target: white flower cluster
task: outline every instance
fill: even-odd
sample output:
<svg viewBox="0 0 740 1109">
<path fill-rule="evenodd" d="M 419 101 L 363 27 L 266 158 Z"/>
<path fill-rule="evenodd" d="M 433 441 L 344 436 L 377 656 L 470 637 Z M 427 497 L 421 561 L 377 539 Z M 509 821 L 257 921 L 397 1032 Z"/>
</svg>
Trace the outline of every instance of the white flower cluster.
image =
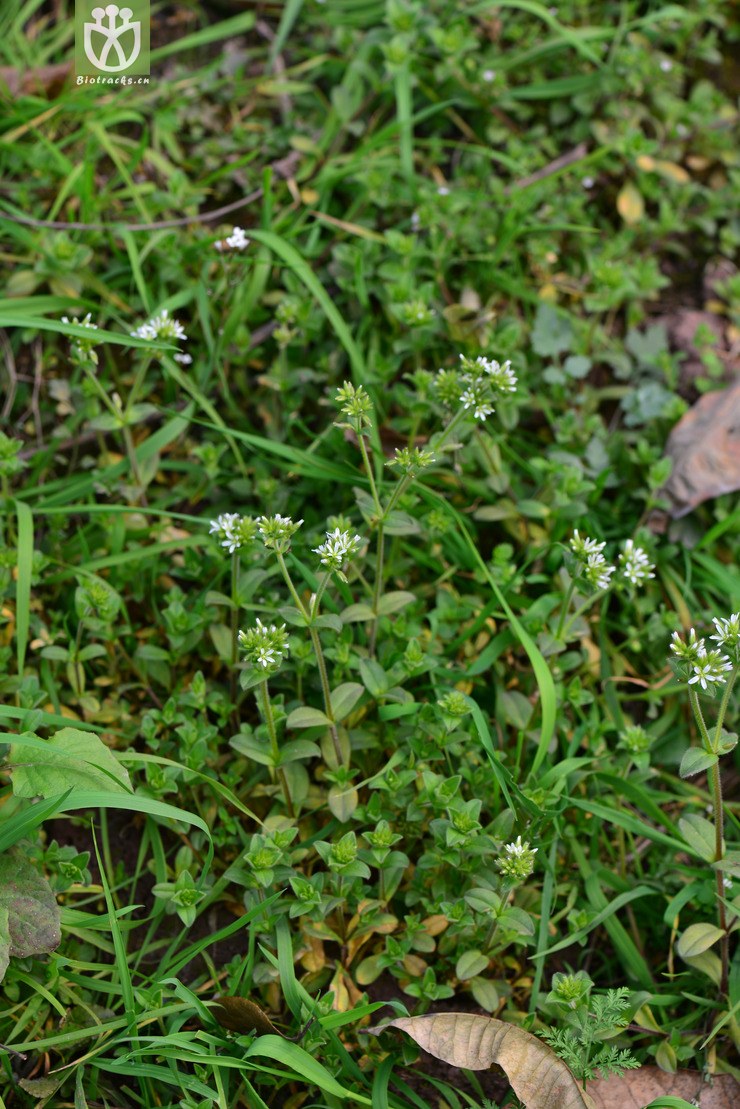
<svg viewBox="0 0 740 1109">
<path fill-rule="evenodd" d="M 523 881 L 533 873 L 537 848 L 531 848 L 529 842 L 523 842 L 520 835 L 515 841 L 504 845 L 502 857 L 498 859 L 496 864 L 504 876 L 519 881 Z"/>
<path fill-rule="evenodd" d="M 79 359 L 86 360 L 97 361 L 96 357 L 90 357 L 96 342 L 91 338 L 90 340 L 74 338 L 71 343 L 71 349 L 73 354 Z M 91 313 L 88 313 L 82 320 L 70 319 L 65 315 L 60 318 L 62 323 L 79 326 L 92 331 L 98 330 L 97 325 L 93 324 L 91 318 Z"/>
<path fill-rule="evenodd" d="M 691 627 L 687 641 L 683 640 L 677 631 L 673 633 L 670 648 L 679 662 L 684 664 L 682 676 L 687 677 L 688 684 L 700 684 L 703 690 L 708 690 L 708 684 L 717 684 L 727 682 L 726 673 L 734 669 L 730 658 L 717 649 L 707 650 L 704 638 L 699 638 Z M 731 626 L 734 620 L 740 626 L 740 614 L 735 614 L 726 621 L 713 620 L 719 634 L 711 637 L 732 650 L 732 642 L 728 642 L 724 629 L 724 625 Z M 740 640 L 740 627 L 737 635 Z"/>
<path fill-rule="evenodd" d="M 340 571 L 342 567 L 362 546 L 363 540 L 359 535 L 352 535 L 349 529 L 342 530 L 338 527 L 331 532 L 326 531 L 326 541 L 318 547 L 313 549 L 320 557 L 321 564 L 330 570 Z"/>
<path fill-rule="evenodd" d="M 180 340 L 187 341 L 187 336 L 181 323 L 175 319 L 170 317 L 168 309 L 164 308 L 161 312 L 129 333 L 134 337 L 150 340 L 162 339 L 169 340 Z"/>
<path fill-rule="evenodd" d="M 241 227 L 234 226 L 231 234 L 224 240 L 217 241 L 214 245 L 216 250 L 221 251 L 232 251 L 236 250 L 241 251 L 247 248 L 250 242 L 244 231 Z"/>
<path fill-rule="evenodd" d="M 734 664 L 740 666 L 740 611 L 727 618 L 712 618 L 717 634 L 709 637 L 719 644 L 720 648 L 727 652 Z"/>
<path fill-rule="evenodd" d="M 646 552 L 641 548 L 635 545 L 633 539 L 627 539 L 624 544 L 623 549 L 619 556 L 619 564 L 624 577 L 633 585 L 640 585 L 650 578 L 656 577 L 652 571 L 654 567 L 650 562 Z"/>
<path fill-rule="evenodd" d="M 583 567 L 583 575 L 588 583 L 596 590 L 603 590 L 609 588 L 611 577 L 617 567 L 608 563 L 603 554 L 603 550 L 606 544 L 587 537 L 581 537 L 576 528 L 570 542 L 571 549 Z"/>
<path fill-rule="evenodd" d="M 225 513 L 210 521 L 209 534 L 216 534 L 221 545 L 231 554 L 250 544 L 256 535 L 257 526 L 255 521 L 250 517 L 232 513 Z"/>
<path fill-rule="evenodd" d="M 436 382 L 437 392 L 442 402 L 451 407 L 460 404 L 464 410 L 472 409 L 472 415 L 476 419 L 484 422 L 495 410 L 492 402 L 503 394 L 516 391 L 517 378 L 508 360 L 502 364 L 495 360 L 489 359 L 481 355 L 473 359 L 460 354 L 461 370 L 455 371 L 442 369 L 438 372 Z"/>
<path fill-rule="evenodd" d="M 273 672 L 277 670 L 288 653 L 288 638 L 284 624 L 279 627 L 273 624 L 269 626 L 264 624 L 257 618 L 255 627 L 245 631 L 239 630 L 239 642 L 249 662 L 267 672 Z"/>
<path fill-rule="evenodd" d="M 276 514 L 270 517 L 264 516 L 257 518 L 256 523 L 266 547 L 283 553 L 289 549 L 292 536 L 303 523 L 302 519 L 296 522 L 289 517 Z"/>
<path fill-rule="evenodd" d="M 612 576 L 616 571 L 617 567 L 607 562 L 603 553 L 606 543 L 585 536 L 581 536 L 576 528 L 570 541 L 570 548 L 583 567 L 583 576 L 597 591 L 609 588 Z M 652 572 L 654 567 L 644 549 L 635 545 L 633 540 L 629 539 L 624 542 L 618 561 L 623 578 L 633 586 L 640 585 L 656 575 Z"/>
</svg>

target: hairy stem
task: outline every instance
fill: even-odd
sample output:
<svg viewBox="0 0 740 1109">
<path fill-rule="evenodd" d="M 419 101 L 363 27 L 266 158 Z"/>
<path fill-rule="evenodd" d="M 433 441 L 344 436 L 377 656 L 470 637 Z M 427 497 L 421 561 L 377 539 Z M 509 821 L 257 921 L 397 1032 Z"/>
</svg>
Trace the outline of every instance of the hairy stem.
<svg viewBox="0 0 740 1109">
<path fill-rule="evenodd" d="M 258 687 L 262 713 L 267 729 L 270 741 L 272 757 L 277 765 L 280 755 L 279 746 L 267 681 L 263 680 Z M 276 766 L 276 771 L 282 790 L 288 813 L 291 819 L 295 819 L 295 812 L 286 776 L 281 766 Z"/>
</svg>

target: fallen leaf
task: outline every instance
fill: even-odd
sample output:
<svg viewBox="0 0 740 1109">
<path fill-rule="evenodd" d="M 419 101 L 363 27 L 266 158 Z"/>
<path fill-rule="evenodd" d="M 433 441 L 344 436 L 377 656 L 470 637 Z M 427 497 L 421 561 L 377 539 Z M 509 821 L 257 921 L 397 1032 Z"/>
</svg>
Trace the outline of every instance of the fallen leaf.
<svg viewBox="0 0 740 1109">
<path fill-rule="evenodd" d="M 239 1033 L 246 1033 L 255 1031 L 262 1035 L 269 1034 L 282 1035 L 258 1005 L 248 999 L 238 996 L 234 997 L 220 996 L 211 1008 L 211 1012 L 216 1021 L 224 1028 Z"/>
<path fill-rule="evenodd" d="M 71 62 L 63 62 L 26 70 L 10 66 L 0 68 L 0 83 L 6 86 L 11 97 L 15 98 L 21 95 L 43 95 L 50 99 L 58 96 L 72 68 Z"/>
<path fill-rule="evenodd" d="M 637 166 L 644 171 L 649 172 L 653 172 L 660 176 L 679 183 L 686 183 L 690 181 L 690 176 L 686 170 L 682 166 L 670 161 L 655 159 L 647 155 L 641 155 L 636 160 Z"/>
<path fill-rule="evenodd" d="M 643 197 L 634 184 L 627 182 L 619 192 L 616 203 L 618 212 L 626 224 L 632 226 L 640 222 L 644 216 L 645 210 Z"/>
<path fill-rule="evenodd" d="M 445 1013 L 399 1019 L 367 1030 L 374 1034 L 390 1028 L 397 1028 L 407 1033 L 426 1051 L 440 1060 L 458 1067 L 473 1070 L 485 1070 L 496 1064 L 502 1067 L 516 1095 L 530 1109 L 596 1109 L 591 1097 L 583 1091 L 567 1066 L 542 1040 L 518 1027 L 496 1019 L 467 1013 Z"/>
<path fill-rule="evenodd" d="M 699 1105 L 701 1109 L 736 1109 L 740 1101 L 740 1086 L 731 1075 L 717 1075 L 710 1082 L 705 1082 L 701 1072 L 684 1070 L 671 1075 L 657 1067 L 649 1066 L 627 1072 L 620 1078 L 614 1076 L 588 1083 L 588 1090 L 597 1109 L 643 1109 L 654 1100 L 663 1097 L 677 1097 Z"/>
<path fill-rule="evenodd" d="M 706 394 L 685 414 L 671 432 L 666 445 L 666 454 L 673 459 L 673 471 L 660 493 L 671 501 L 670 515 L 674 518 L 680 518 L 707 499 L 740 490 L 740 378 L 733 386 Z"/>
</svg>

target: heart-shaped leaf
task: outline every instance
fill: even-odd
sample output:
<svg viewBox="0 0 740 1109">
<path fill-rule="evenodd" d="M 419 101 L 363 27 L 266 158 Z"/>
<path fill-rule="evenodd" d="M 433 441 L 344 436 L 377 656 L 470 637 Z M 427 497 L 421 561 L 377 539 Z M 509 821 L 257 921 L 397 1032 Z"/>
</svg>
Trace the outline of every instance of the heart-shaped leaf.
<svg viewBox="0 0 740 1109">
<path fill-rule="evenodd" d="M 594 1102 L 581 1088 L 565 1063 L 542 1041 L 533 1035 L 511 1024 L 492 1018 L 465 1013 L 445 1013 L 399 1019 L 368 1030 L 375 1034 L 392 1027 L 405 1031 L 426 1051 L 441 1060 L 457 1067 L 482 1071 L 497 1063 L 504 1070 L 516 1095 L 530 1109 L 595 1109 Z"/>
</svg>

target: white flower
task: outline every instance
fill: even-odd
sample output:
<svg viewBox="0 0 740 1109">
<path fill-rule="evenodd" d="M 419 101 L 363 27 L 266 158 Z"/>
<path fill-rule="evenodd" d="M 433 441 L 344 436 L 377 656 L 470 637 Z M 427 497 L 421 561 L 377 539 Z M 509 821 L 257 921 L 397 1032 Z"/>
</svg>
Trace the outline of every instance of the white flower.
<svg viewBox="0 0 740 1109">
<path fill-rule="evenodd" d="M 610 583 L 610 577 L 617 570 L 615 566 L 607 564 L 604 556 L 600 553 L 588 554 L 585 569 L 585 578 L 597 589 L 601 590 L 609 588 Z"/>
<path fill-rule="evenodd" d="M 732 670 L 732 664 L 728 658 L 715 649 L 708 652 L 702 651 L 693 666 L 693 675 L 688 680 L 688 684 L 699 683 L 704 690 L 708 688 L 707 683 L 722 683 L 726 682 L 725 672 Z"/>
<path fill-rule="evenodd" d="M 712 618 L 717 634 L 709 637 L 718 643 L 721 648 L 728 652 L 735 664 L 740 665 L 740 611 L 727 618 Z"/>
<path fill-rule="evenodd" d="M 247 248 L 250 242 L 242 228 L 235 225 L 231 234 L 224 240 L 220 240 L 215 243 L 215 249 L 219 251 L 230 250 L 243 250 Z"/>
<path fill-rule="evenodd" d="M 662 58 L 659 64 L 661 70 L 666 73 L 671 71 L 673 67 L 673 64 L 671 60 L 666 58 Z"/>
<path fill-rule="evenodd" d="M 174 318 L 170 318 L 168 309 L 164 308 L 159 314 L 129 333 L 134 337 L 151 340 L 162 339 L 187 341 L 187 336 L 181 323 Z"/>
<path fill-rule="evenodd" d="M 595 183 L 594 177 L 587 176 L 581 179 L 581 184 L 584 189 L 589 190 L 593 188 Z"/>
<path fill-rule="evenodd" d="M 178 353 L 173 355 L 173 360 L 183 365 L 191 365 L 193 360 L 192 356 L 186 353 Z"/>
<path fill-rule="evenodd" d="M 362 547 L 363 539 L 358 535 L 352 536 L 349 530 L 341 530 L 338 526 L 334 531 L 326 533 L 326 541 L 313 551 L 319 555 L 321 564 L 332 570 L 340 570 L 343 564 L 351 558 Z"/>
<path fill-rule="evenodd" d="M 656 576 L 651 572 L 654 568 L 643 548 L 635 546 L 633 540 L 627 539 L 624 544 L 619 560 L 623 576 L 633 585 L 638 585 L 649 579 Z"/>
<path fill-rule="evenodd" d="M 482 77 L 483 81 L 489 83 L 495 80 L 496 76 L 496 71 L 491 69 L 485 69 L 482 73 Z"/>
<path fill-rule="evenodd" d="M 437 194 L 441 196 L 445 196 L 449 195 L 450 191 L 449 187 L 445 186 L 441 186 L 437 188 Z"/>
<path fill-rule="evenodd" d="M 600 542 L 588 537 L 581 537 L 579 533 L 578 529 L 574 529 L 573 535 L 570 541 L 570 545 L 573 552 L 584 562 L 590 554 L 600 554 L 604 549 L 606 545 L 606 541 Z"/>
</svg>

